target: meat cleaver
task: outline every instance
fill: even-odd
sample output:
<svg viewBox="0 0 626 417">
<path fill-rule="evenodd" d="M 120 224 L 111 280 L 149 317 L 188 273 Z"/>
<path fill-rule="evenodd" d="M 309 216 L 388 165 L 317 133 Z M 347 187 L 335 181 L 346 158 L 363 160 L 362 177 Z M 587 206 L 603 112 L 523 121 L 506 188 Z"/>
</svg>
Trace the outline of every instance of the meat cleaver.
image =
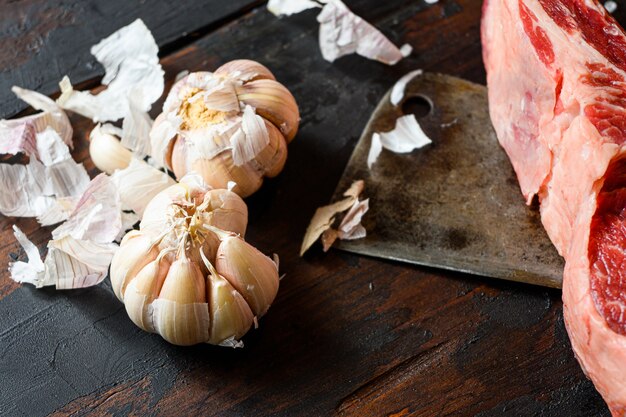
<svg viewBox="0 0 626 417">
<path fill-rule="evenodd" d="M 527 206 L 521 194 L 515 174 L 505 152 L 499 145 L 489 117 L 486 87 L 447 75 L 424 73 L 412 79 L 406 86 L 403 101 L 397 107 L 391 104 L 389 91 L 376 108 L 361 137 L 335 191 L 335 201 L 357 178 L 365 181 L 364 196 L 370 198 L 370 210 L 362 220 L 368 235 L 362 239 L 336 242 L 338 248 L 354 253 L 433 267 L 557 288 L 561 287 L 564 262 L 551 243 L 541 223 L 537 205 Z M 372 133 L 393 130 L 397 117 L 420 110 L 418 121 L 433 143 L 408 154 L 396 154 L 384 149 L 370 170 L 366 164 Z"/>
</svg>

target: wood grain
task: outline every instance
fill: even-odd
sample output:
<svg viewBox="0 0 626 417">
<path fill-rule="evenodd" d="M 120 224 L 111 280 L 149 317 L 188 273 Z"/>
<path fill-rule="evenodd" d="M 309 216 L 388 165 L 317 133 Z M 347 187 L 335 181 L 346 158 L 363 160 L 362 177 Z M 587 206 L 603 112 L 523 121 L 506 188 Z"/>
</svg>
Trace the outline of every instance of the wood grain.
<svg viewBox="0 0 626 417">
<path fill-rule="evenodd" d="M 57 0 L 0 1 L 0 118 L 10 116 L 25 108 L 24 104 L 15 98 L 10 89 L 12 84 L 50 94 L 58 91 L 58 83 L 64 75 L 69 75 L 73 82 L 81 83 L 103 75 L 103 69 L 90 53 L 90 48 L 101 39 L 138 18 L 142 18 L 153 34 L 164 54 L 210 31 L 262 2 L 258 0 L 207 0 L 183 0 L 174 2 L 163 0 L 109 0 L 105 1 L 89 0 L 79 1 Z"/>
<path fill-rule="evenodd" d="M 609 416 L 608 410 L 575 361 L 563 324 L 560 292 L 357 256 L 333 250 L 325 254 L 317 246 L 302 259 L 297 256 L 301 237 L 316 207 L 328 202 L 359 135 L 379 99 L 398 77 L 415 68 L 451 74 L 484 83 L 479 36 L 480 0 L 444 0 L 430 7 L 422 1 L 394 0 L 356 0 L 347 2 L 355 11 L 378 26 L 397 43 L 410 42 L 416 53 L 393 68 L 352 56 L 328 64 L 320 57 L 314 11 L 278 20 L 260 7 L 162 59 L 170 81 L 179 70 L 210 70 L 233 58 L 252 58 L 268 65 L 297 98 L 302 112 L 301 130 L 289 149 L 287 167 L 279 177 L 266 182 L 260 192 L 248 199 L 250 214 L 248 240 L 267 253 L 280 253 L 282 271 L 286 273 L 274 306 L 256 329 L 244 338 L 245 348 L 234 350 L 209 346 L 175 347 L 134 327 L 107 282 L 92 289 L 64 292 L 12 285 L 6 272 L 0 274 L 0 375 L 9 376 L 0 380 L 0 415 L 115 415 L 440 416 Z M 43 249 L 50 230 L 39 229 L 33 220 L 1 219 L 0 257 L 23 256 L 9 231 L 15 222 Z M 75 116 L 76 159 L 83 160 L 91 174 L 96 174 L 85 147 L 91 123 Z"/>
</svg>

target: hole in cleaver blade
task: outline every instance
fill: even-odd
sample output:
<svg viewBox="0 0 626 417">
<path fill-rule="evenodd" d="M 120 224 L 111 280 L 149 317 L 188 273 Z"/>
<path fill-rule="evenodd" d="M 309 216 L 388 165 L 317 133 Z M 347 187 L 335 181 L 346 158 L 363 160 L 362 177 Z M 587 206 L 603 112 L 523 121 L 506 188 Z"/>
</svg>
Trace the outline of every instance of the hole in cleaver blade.
<svg viewBox="0 0 626 417">
<path fill-rule="evenodd" d="M 538 207 L 525 205 L 516 177 L 508 158 L 498 142 L 489 117 L 486 87 L 454 77 L 439 74 L 425 73 L 411 81 L 406 87 L 404 101 L 397 106 L 391 105 L 388 92 L 379 104 L 367 125 L 337 187 L 335 199 L 355 180 L 363 179 L 366 183 L 364 196 L 370 198 L 370 209 L 362 221 L 368 236 L 360 240 L 336 242 L 338 248 L 355 253 L 491 277 L 557 288 L 561 287 L 564 262 L 551 243 L 541 223 Z M 409 154 L 396 154 L 384 149 L 370 172 L 366 164 L 372 133 L 392 130 L 396 119 L 403 115 L 403 104 L 415 97 L 426 98 L 433 108 L 418 121 L 433 143 Z"/>
</svg>

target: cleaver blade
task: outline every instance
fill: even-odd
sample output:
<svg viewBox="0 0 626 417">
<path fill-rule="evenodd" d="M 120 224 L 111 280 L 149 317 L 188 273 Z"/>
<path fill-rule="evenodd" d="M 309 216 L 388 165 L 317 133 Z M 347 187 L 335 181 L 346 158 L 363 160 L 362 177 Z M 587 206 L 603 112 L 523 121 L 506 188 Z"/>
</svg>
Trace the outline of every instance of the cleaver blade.
<svg viewBox="0 0 626 417">
<path fill-rule="evenodd" d="M 368 123 L 337 186 L 333 200 L 340 200 L 342 194 L 355 179 L 365 180 L 364 197 L 370 198 L 370 209 L 362 220 L 368 234 L 364 239 L 336 242 L 337 247 L 348 252 L 490 277 L 556 288 L 561 288 L 564 262 L 550 241 L 541 223 L 538 205 L 526 206 L 515 174 L 507 156 L 498 142 L 489 117 L 486 87 L 456 77 L 432 73 L 422 73 L 407 83 L 403 100 L 398 106 L 391 105 L 389 91 L 382 99 Z M 372 133 L 393 130 L 397 118 L 420 108 L 419 124 L 434 143 L 407 154 L 396 154 L 384 149 L 370 171 L 366 164 Z"/>
</svg>

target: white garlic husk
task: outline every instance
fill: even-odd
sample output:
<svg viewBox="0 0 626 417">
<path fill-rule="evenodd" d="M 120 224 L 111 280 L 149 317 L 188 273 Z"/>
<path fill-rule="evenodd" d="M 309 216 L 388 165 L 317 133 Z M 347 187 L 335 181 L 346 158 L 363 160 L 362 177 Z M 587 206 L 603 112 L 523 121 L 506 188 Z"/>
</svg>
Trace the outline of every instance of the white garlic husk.
<svg viewBox="0 0 626 417">
<path fill-rule="evenodd" d="M 129 232 L 123 239 L 112 261 L 110 275 L 115 294 L 123 302 L 131 320 L 143 330 L 159 334 L 170 343 L 181 345 L 204 343 L 233 346 L 268 309 L 277 294 L 279 281 L 277 265 L 269 258 L 244 241 L 244 236 L 247 225 L 247 208 L 241 197 L 228 189 L 211 189 L 196 178 L 184 177 L 181 182 L 166 189 L 153 198 L 146 208 L 139 230 Z"/>
<path fill-rule="evenodd" d="M 252 194 L 260 187 L 265 177 L 274 177 L 282 171 L 287 157 L 287 145 L 296 135 L 300 119 L 298 107 L 292 94 L 278 82 L 267 68 L 256 62 L 248 60 L 236 60 L 223 65 L 214 72 L 198 72 L 187 75 L 173 86 L 163 106 L 163 111 L 156 119 L 150 134 L 153 156 L 159 163 L 170 168 L 178 179 L 190 172 L 196 172 L 202 176 L 205 182 L 216 188 L 225 188 L 227 183 L 232 182 L 237 184 L 233 191 L 243 197 Z"/>
<path fill-rule="evenodd" d="M 123 146 L 115 133 L 115 128 L 110 125 L 103 125 L 97 124 L 90 134 L 89 152 L 92 160 L 95 166 L 102 171 L 110 175 L 117 170 L 126 168 L 130 163 L 132 156 L 132 152 Z"/>
</svg>

